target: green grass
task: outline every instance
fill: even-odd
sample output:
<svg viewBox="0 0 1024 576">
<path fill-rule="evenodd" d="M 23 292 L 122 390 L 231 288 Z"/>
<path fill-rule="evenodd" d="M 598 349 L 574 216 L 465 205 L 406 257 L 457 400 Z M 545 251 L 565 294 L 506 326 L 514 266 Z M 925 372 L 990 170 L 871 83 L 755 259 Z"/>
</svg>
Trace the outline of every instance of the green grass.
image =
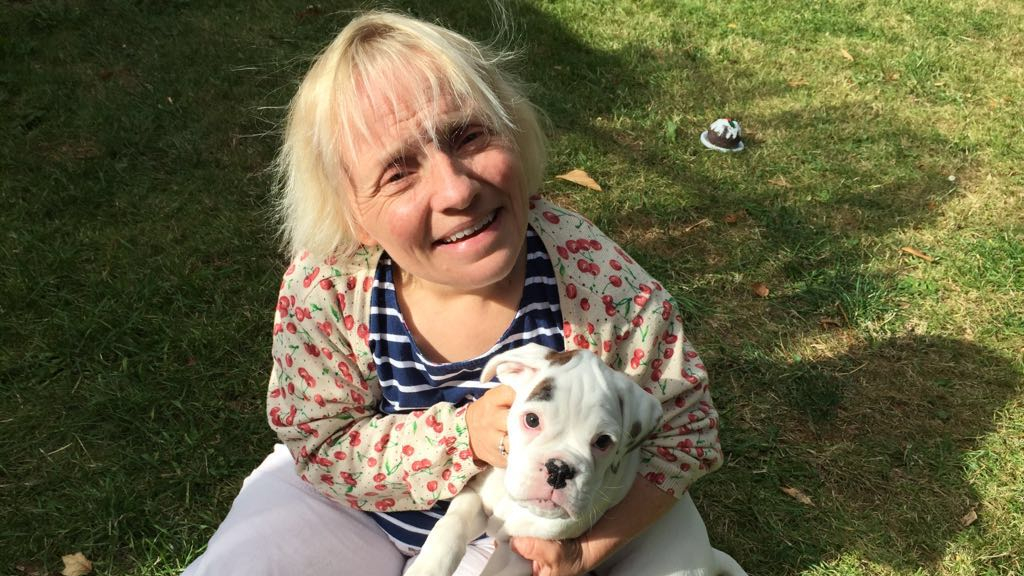
<svg viewBox="0 0 1024 576">
<path fill-rule="evenodd" d="M 1024 9 L 1013 0 L 641 2 L 510 2 L 522 47 L 522 72 L 550 119 L 551 175 L 584 168 L 606 188 L 602 194 L 549 178 L 546 194 L 589 215 L 663 281 L 683 303 L 690 331 L 712 372 L 728 464 L 694 490 L 714 541 L 757 575 L 1009 575 L 1024 572 L 1024 179 L 1018 163 L 1024 152 Z M 345 22 L 358 3 L 39 1 L 0 6 L 0 206 L 0 394 L 0 574 L 60 573 L 60 555 L 82 550 L 101 574 L 173 575 L 199 553 L 246 476 L 274 441 L 262 415 L 273 303 L 283 262 L 270 221 L 269 174 L 283 110 L 310 58 Z M 406 2 L 395 5 L 484 38 L 492 17 L 483 3 Z M 741 120 L 749 149 L 738 156 L 709 152 L 696 142 L 699 132 L 720 115 Z M 809 507 L 784 494 L 782 487 L 798 488 L 815 502 Z M 900 251 L 908 245 L 934 257 L 929 263 Z M 767 299 L 751 295 L 754 281 L 770 286 Z M 979 519 L 965 528 L 960 519 L 973 508 Z"/>
</svg>

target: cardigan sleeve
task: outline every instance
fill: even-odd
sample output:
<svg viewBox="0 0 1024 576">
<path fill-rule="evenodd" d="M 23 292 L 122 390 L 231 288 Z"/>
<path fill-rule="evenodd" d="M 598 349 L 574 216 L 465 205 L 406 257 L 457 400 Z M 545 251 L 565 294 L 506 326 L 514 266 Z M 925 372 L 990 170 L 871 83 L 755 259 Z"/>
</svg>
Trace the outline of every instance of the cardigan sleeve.
<svg viewBox="0 0 1024 576">
<path fill-rule="evenodd" d="M 582 216 L 534 198 L 534 227 L 541 231 L 556 272 L 564 321 L 563 334 L 567 349 L 590 349 L 612 368 L 623 371 L 662 403 L 663 415 L 659 427 L 642 447 L 641 475 L 670 494 L 680 498 L 694 481 L 722 465 L 722 453 L 718 436 L 719 416 L 711 400 L 707 372 L 698 354 L 683 332 L 683 319 L 672 296 L 622 249 Z"/>
<path fill-rule="evenodd" d="M 366 341 L 370 277 L 368 273 L 349 273 L 327 261 L 318 263 L 299 256 L 291 265 L 283 277 L 275 315 L 273 346 L 274 363 L 269 386 L 267 404 L 269 424 L 294 456 L 297 473 L 324 495 L 358 509 L 384 511 L 424 509 L 457 493 L 480 469 L 473 461 L 463 407 L 458 409 L 449 403 L 438 403 L 428 409 L 400 415 L 386 415 L 380 412 L 381 392 Z"/>
<path fill-rule="evenodd" d="M 681 496 L 695 480 L 721 466 L 722 454 L 718 434 L 719 417 L 711 399 L 707 372 L 697 352 L 683 333 L 682 318 L 676 311 L 677 304 L 659 283 L 641 283 L 625 314 L 630 327 L 616 335 L 617 342 L 609 356 L 616 365 L 662 403 L 663 413 L 661 424 L 642 447 L 641 475 L 670 494 Z"/>
</svg>

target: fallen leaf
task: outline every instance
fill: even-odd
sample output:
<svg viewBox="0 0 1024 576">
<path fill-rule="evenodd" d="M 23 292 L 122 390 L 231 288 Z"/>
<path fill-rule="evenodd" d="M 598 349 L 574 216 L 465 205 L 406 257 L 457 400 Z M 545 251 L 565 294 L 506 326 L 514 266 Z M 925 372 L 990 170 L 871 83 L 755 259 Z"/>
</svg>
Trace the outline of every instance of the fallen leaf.
<svg viewBox="0 0 1024 576">
<path fill-rule="evenodd" d="M 966 528 L 972 525 L 978 518 L 976 510 L 972 508 L 968 513 L 963 516 L 960 520 L 961 525 Z"/>
<path fill-rule="evenodd" d="M 752 285 L 751 288 L 754 295 L 761 298 L 765 298 L 769 295 L 770 291 L 767 285 L 762 282 L 757 282 Z"/>
<path fill-rule="evenodd" d="M 736 212 L 727 214 L 723 217 L 723 221 L 727 224 L 733 225 L 737 223 L 746 217 L 746 212 L 743 210 Z"/>
<path fill-rule="evenodd" d="M 819 324 L 823 329 L 836 328 L 840 328 L 842 325 L 837 319 L 831 318 L 826 317 L 819 320 Z"/>
<path fill-rule="evenodd" d="M 598 191 L 602 191 L 601 186 L 588 175 L 584 170 L 574 169 L 564 174 L 555 176 L 555 178 L 566 180 L 585 187 Z"/>
<path fill-rule="evenodd" d="M 39 576 L 43 574 L 43 570 L 39 566 L 31 564 L 17 564 L 14 569 L 27 576 Z"/>
<path fill-rule="evenodd" d="M 815 506 L 813 502 L 810 497 L 809 497 L 800 490 L 796 488 L 788 487 L 782 487 L 781 490 L 788 495 L 796 500 L 802 504 L 809 506 Z"/>
<path fill-rule="evenodd" d="M 782 176 L 780 175 L 776 177 L 768 180 L 768 183 L 777 186 L 785 188 L 791 187 L 791 184 Z"/>
<path fill-rule="evenodd" d="M 61 573 L 64 576 L 84 576 L 92 571 L 92 563 L 80 551 L 74 554 L 62 556 L 64 568 Z"/>
<path fill-rule="evenodd" d="M 850 61 L 854 61 L 854 57 L 845 49 L 841 49 L 840 51 L 842 55 L 846 60 Z"/>
<path fill-rule="evenodd" d="M 799 87 L 807 85 L 808 83 L 805 79 L 794 79 L 787 82 L 788 86 L 793 87 Z"/>
<path fill-rule="evenodd" d="M 727 27 L 731 29 L 735 29 L 739 27 L 738 26 L 736 23 L 731 23 L 727 24 Z"/>
<path fill-rule="evenodd" d="M 309 5 L 304 9 L 299 11 L 295 14 L 297 18 L 301 20 L 309 17 L 313 17 L 320 16 L 324 14 L 323 8 L 317 5 Z"/>
<path fill-rule="evenodd" d="M 930 262 L 934 261 L 934 258 L 920 251 L 915 248 L 907 246 L 901 248 L 901 252 L 905 253 L 924 260 Z"/>
</svg>

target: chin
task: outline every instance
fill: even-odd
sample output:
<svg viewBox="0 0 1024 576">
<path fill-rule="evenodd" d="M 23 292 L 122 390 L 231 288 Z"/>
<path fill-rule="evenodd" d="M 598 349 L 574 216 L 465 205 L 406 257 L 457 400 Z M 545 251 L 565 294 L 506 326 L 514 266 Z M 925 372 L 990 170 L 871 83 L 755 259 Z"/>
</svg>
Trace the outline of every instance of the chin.
<svg viewBox="0 0 1024 576">
<path fill-rule="evenodd" d="M 553 520 L 571 520 L 573 516 L 565 509 L 550 501 L 525 500 L 527 501 L 520 501 L 519 505 L 526 509 L 532 514 L 538 517 Z"/>
</svg>

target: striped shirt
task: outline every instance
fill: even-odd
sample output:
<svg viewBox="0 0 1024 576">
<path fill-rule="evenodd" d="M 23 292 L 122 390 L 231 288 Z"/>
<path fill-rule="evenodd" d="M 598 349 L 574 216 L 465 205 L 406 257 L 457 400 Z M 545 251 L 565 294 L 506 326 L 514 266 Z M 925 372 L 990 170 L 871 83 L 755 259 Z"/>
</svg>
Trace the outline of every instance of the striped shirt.
<svg viewBox="0 0 1024 576">
<path fill-rule="evenodd" d="M 391 258 L 386 254 L 382 254 L 377 266 L 370 296 L 369 345 L 376 366 L 382 392 L 380 410 L 387 414 L 403 413 L 426 408 L 440 402 L 448 402 L 459 406 L 475 399 L 494 386 L 495 382 L 481 383 L 480 378 L 484 366 L 495 355 L 532 342 L 563 351 L 562 319 L 554 270 L 543 243 L 533 230 L 528 228 L 526 242 L 527 256 L 526 275 L 522 296 L 514 319 L 499 340 L 485 353 L 470 360 L 448 363 L 433 363 L 424 357 L 410 333 L 402 315 L 394 288 Z M 429 511 L 368 512 L 403 552 L 414 553 L 422 546 L 429 531 L 447 509 L 448 502 L 441 501 Z"/>
</svg>

